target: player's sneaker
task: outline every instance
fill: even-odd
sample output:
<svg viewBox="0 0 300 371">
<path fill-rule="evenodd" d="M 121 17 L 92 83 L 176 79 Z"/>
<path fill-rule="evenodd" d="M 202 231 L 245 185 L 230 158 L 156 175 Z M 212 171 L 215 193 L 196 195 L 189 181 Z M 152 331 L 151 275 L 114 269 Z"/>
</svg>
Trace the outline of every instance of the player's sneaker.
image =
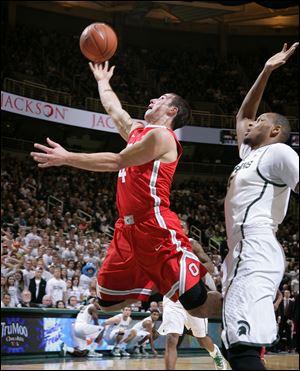
<svg viewBox="0 0 300 371">
<path fill-rule="evenodd" d="M 89 351 L 88 355 L 87 356 L 87 357 L 92 358 L 99 358 L 103 357 L 103 354 L 101 353 L 99 353 L 95 351 Z"/>
<path fill-rule="evenodd" d="M 121 354 L 119 347 L 118 349 L 118 347 L 114 347 L 111 352 L 112 355 L 117 357 L 122 355 Z"/>
<path fill-rule="evenodd" d="M 142 345 L 141 347 L 140 345 L 139 350 L 141 355 L 144 356 L 149 356 L 149 354 Z"/>
<path fill-rule="evenodd" d="M 140 349 L 139 351 L 139 346 L 135 346 L 133 349 L 132 355 L 133 354 L 135 356 L 141 356 Z"/>
<path fill-rule="evenodd" d="M 216 350 L 217 352 L 215 357 L 213 359 L 215 365 L 215 369 L 218 370 L 227 370 L 227 364 L 219 348 L 215 344 Z"/>
<path fill-rule="evenodd" d="M 125 357 L 129 357 L 130 355 L 130 353 L 129 353 L 125 350 L 124 349 L 120 349 L 120 355 Z"/>
</svg>

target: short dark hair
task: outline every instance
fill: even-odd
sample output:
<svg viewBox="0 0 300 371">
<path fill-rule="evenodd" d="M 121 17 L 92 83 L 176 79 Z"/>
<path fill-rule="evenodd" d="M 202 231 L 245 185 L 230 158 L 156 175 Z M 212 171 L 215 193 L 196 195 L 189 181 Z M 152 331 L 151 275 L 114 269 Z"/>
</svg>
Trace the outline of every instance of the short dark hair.
<svg viewBox="0 0 300 371">
<path fill-rule="evenodd" d="M 159 313 L 160 315 L 160 311 L 157 309 L 154 309 L 150 310 L 151 315 L 153 313 Z"/>
<path fill-rule="evenodd" d="M 172 129 L 175 130 L 191 123 L 192 119 L 192 115 L 190 106 L 188 102 L 180 96 L 174 93 L 169 93 L 173 95 L 173 98 L 169 105 L 174 106 L 178 108 L 178 111 L 176 115 L 173 119 L 172 125 Z"/>
<path fill-rule="evenodd" d="M 282 115 L 277 113 L 273 113 L 273 119 L 275 126 L 276 124 L 281 126 L 281 133 L 279 138 L 280 140 L 280 142 L 285 143 L 287 142 L 290 136 L 291 129 L 289 121 L 286 117 Z"/>
</svg>

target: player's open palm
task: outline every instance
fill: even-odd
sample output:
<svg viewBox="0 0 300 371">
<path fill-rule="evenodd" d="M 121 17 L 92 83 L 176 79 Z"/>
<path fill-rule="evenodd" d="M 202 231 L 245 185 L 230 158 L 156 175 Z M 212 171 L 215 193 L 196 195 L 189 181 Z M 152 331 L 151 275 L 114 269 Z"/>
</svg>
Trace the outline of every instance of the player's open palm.
<svg viewBox="0 0 300 371">
<path fill-rule="evenodd" d="M 97 82 L 99 81 L 103 81 L 104 80 L 109 81 L 113 74 L 115 67 L 116 66 L 111 66 L 113 67 L 109 68 L 109 64 L 107 60 L 104 64 L 100 64 L 89 62 L 89 64 L 91 71 L 92 71 Z"/>
<path fill-rule="evenodd" d="M 66 165 L 69 152 L 67 151 L 60 145 L 47 138 L 47 141 L 49 145 L 49 147 L 46 146 L 38 143 L 34 144 L 34 147 L 44 152 L 31 152 L 31 156 L 32 156 L 34 160 L 38 162 L 38 167 L 44 168 L 53 166 L 57 166 Z"/>
<path fill-rule="evenodd" d="M 288 49 L 287 48 L 287 43 L 284 43 L 283 49 L 278 53 L 274 55 L 266 62 L 265 66 L 266 68 L 271 70 L 271 71 L 281 66 L 286 63 L 286 62 L 295 51 L 299 44 L 300 43 L 296 42 Z"/>
</svg>

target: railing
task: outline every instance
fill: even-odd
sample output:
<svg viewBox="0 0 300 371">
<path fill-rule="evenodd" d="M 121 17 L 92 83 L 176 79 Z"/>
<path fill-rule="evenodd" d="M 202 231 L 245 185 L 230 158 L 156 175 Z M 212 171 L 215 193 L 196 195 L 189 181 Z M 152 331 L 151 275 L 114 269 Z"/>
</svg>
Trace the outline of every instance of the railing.
<svg viewBox="0 0 300 371">
<path fill-rule="evenodd" d="M 105 230 L 104 234 L 109 237 L 109 243 L 113 238 L 113 237 L 115 229 L 113 227 L 109 226 L 108 225 L 106 232 Z"/>
<path fill-rule="evenodd" d="M 93 218 L 92 215 L 91 215 L 80 209 L 77 209 L 77 214 L 80 220 L 89 222 L 90 223 L 91 223 Z"/>
<path fill-rule="evenodd" d="M 205 175 L 205 174 L 213 176 L 222 175 L 227 177 L 232 171 L 234 165 L 219 164 L 211 163 L 206 163 L 184 162 L 180 162 L 177 167 L 176 172 L 178 174 L 200 174 Z M 34 142 L 13 138 L 5 137 L 1 137 L 1 144 L 2 150 L 5 150 L 14 152 L 18 152 L 24 156 L 29 154 L 33 150 L 33 146 Z M 69 148 L 71 151 L 76 152 L 73 148 Z M 64 147 L 67 149 L 69 147 Z"/>
<path fill-rule="evenodd" d="M 63 213 L 63 201 L 59 199 L 54 196 L 50 195 L 47 199 L 47 211 L 49 214 L 50 207 L 55 206 L 55 207 L 59 206 L 60 208 L 60 212 Z"/>
<path fill-rule="evenodd" d="M 214 238 L 210 238 L 209 241 L 209 248 L 210 250 L 214 250 L 217 254 L 220 254 L 220 242 L 216 241 Z"/>
<path fill-rule="evenodd" d="M 192 225 L 190 229 L 190 234 L 192 238 L 193 238 L 201 244 L 202 244 L 202 231 L 198 228 L 196 226 Z"/>
<path fill-rule="evenodd" d="M 44 85 L 29 81 L 19 81 L 9 78 L 5 78 L 3 86 L 5 91 L 18 95 L 19 95 L 56 104 L 71 106 L 71 97 L 70 93 L 49 89 Z"/>
<path fill-rule="evenodd" d="M 39 100 L 63 105 L 72 106 L 72 96 L 68 93 L 49 89 L 44 85 L 38 84 L 28 81 L 19 81 L 9 78 L 5 78 L 4 83 L 4 90 L 15 94 L 25 96 Z M 217 114 L 213 114 L 207 111 L 192 110 L 193 120 L 193 126 L 235 129 L 235 116 L 231 115 Z M 121 99 L 122 107 L 134 118 L 139 119 L 143 119 L 145 111 L 147 110 L 147 106 L 129 104 Z M 98 97 L 97 98 L 87 97 L 85 100 L 85 109 L 91 111 L 106 113 Z M 293 131 L 299 131 L 299 118 L 292 116 L 288 116 L 292 130 Z"/>
</svg>

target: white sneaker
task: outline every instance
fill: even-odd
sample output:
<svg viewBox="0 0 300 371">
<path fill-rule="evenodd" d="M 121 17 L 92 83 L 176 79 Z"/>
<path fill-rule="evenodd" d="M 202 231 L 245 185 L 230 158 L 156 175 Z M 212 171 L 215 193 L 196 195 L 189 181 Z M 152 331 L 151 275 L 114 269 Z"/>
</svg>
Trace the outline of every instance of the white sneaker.
<svg viewBox="0 0 300 371">
<path fill-rule="evenodd" d="M 90 351 L 87 356 L 87 357 L 92 358 L 99 358 L 103 357 L 103 354 L 102 353 L 98 353 L 95 351 Z"/>
<path fill-rule="evenodd" d="M 124 349 L 120 349 L 120 355 L 125 357 L 129 357 L 130 355 L 130 353 L 129 353 L 125 350 Z"/>
<path fill-rule="evenodd" d="M 118 356 L 116 357 L 121 356 L 121 353 L 119 348 L 116 347 L 112 349 L 111 354 L 114 356 Z"/>
<path fill-rule="evenodd" d="M 215 369 L 218 370 L 227 370 L 227 363 L 220 350 L 216 344 L 215 343 L 216 351 L 217 351 L 216 355 L 213 359 L 215 365 Z"/>
</svg>

